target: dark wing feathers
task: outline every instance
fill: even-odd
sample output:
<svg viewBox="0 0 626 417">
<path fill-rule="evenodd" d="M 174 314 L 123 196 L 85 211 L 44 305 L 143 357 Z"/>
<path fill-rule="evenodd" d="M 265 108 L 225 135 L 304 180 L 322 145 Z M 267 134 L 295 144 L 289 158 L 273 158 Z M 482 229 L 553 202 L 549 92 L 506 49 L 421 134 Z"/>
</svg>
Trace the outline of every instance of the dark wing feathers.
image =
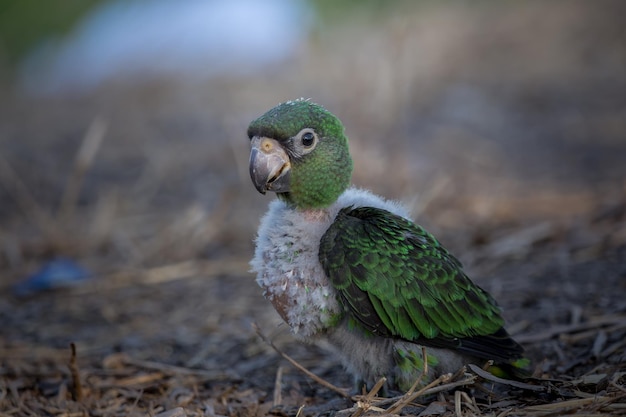
<svg viewBox="0 0 626 417">
<path fill-rule="evenodd" d="M 521 356 L 522 348 L 504 331 L 499 309 L 490 295 L 473 283 L 465 274 L 459 261 L 446 251 L 432 235 L 410 221 L 384 210 L 370 207 L 351 208 L 342 209 L 321 240 L 319 258 L 325 272 L 340 295 L 342 303 L 357 321 L 368 330 L 381 336 L 399 338 L 435 347 L 455 348 L 478 357 L 500 360 L 511 360 Z"/>
</svg>

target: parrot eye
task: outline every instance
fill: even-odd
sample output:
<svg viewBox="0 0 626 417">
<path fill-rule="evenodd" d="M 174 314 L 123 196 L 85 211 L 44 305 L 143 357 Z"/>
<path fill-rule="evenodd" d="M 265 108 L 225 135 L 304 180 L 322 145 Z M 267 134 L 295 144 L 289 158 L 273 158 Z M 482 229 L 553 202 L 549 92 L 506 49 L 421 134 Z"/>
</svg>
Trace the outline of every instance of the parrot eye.
<svg viewBox="0 0 626 417">
<path fill-rule="evenodd" d="M 299 132 L 296 138 L 299 138 L 299 142 L 301 146 L 300 152 L 307 153 L 313 150 L 318 140 L 317 136 L 313 129 L 309 128 L 305 128 Z"/>
<path fill-rule="evenodd" d="M 306 147 L 310 147 L 314 142 L 315 137 L 313 133 L 311 132 L 307 132 L 302 135 L 302 144 Z"/>
</svg>

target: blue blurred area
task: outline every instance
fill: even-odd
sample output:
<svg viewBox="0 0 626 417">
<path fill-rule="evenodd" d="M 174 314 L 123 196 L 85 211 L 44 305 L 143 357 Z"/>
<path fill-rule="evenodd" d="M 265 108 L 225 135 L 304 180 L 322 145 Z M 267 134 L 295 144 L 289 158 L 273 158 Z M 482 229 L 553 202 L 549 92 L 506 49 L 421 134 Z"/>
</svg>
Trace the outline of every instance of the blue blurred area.
<svg viewBox="0 0 626 417">
<path fill-rule="evenodd" d="M 303 0 L 115 0 L 99 4 L 89 11 L 67 35 L 44 39 L 18 66 L 18 84 L 25 92 L 42 94 L 77 89 L 88 89 L 115 78 L 167 76 L 205 78 L 220 74 L 239 75 L 252 74 L 288 58 L 308 35 L 312 22 L 311 11 Z"/>
<path fill-rule="evenodd" d="M 65 258 L 58 258 L 46 263 L 36 272 L 17 284 L 13 288 L 13 293 L 17 296 L 23 297 L 33 295 L 39 292 L 52 289 L 62 288 L 75 285 L 82 281 L 89 279 L 91 276 L 90 272 L 85 269 L 72 260 Z"/>
</svg>

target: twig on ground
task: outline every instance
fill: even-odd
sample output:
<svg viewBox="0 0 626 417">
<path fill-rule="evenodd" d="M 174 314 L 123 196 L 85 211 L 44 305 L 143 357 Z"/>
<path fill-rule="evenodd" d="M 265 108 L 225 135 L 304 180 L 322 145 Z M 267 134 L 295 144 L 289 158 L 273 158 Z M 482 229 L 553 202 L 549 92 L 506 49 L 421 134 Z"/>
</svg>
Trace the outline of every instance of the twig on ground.
<svg viewBox="0 0 626 417">
<path fill-rule="evenodd" d="M 347 389 L 337 387 L 329 382 L 311 372 L 301 365 L 299 363 L 276 347 L 271 340 L 268 339 L 261 331 L 259 327 L 256 323 L 252 324 L 254 330 L 261 339 L 271 347 L 280 355 L 295 367 L 302 372 L 318 383 L 346 398 L 350 398 L 349 394 Z"/>
<path fill-rule="evenodd" d="M 517 381 L 500 378 L 481 368 L 473 364 L 468 364 L 469 369 L 481 377 L 487 380 L 494 382 L 511 386 L 523 389 L 537 392 L 541 392 L 547 389 L 543 386 L 533 385 Z"/>
<path fill-rule="evenodd" d="M 155 415 L 154 417 L 186 417 L 187 415 L 185 411 L 182 407 L 177 407 L 177 408 L 170 410 L 165 411 Z"/>
<path fill-rule="evenodd" d="M 295 417 L 300 417 L 305 407 L 305 405 L 304 404 L 299 407 Z"/>
<path fill-rule="evenodd" d="M 428 389 L 435 387 L 443 383 L 446 383 L 451 378 L 451 374 L 444 374 L 439 377 L 421 389 L 414 393 L 407 395 L 406 394 L 400 397 L 400 399 L 385 411 L 389 414 L 396 414 L 398 413 L 418 397 L 425 394 Z"/>
<path fill-rule="evenodd" d="M 455 391 L 454 396 L 454 408 L 456 417 L 461 417 L 463 416 L 462 412 L 461 401 L 461 391 Z"/>
<path fill-rule="evenodd" d="M 463 417 L 464 413 L 462 411 L 462 406 L 464 405 L 471 411 L 473 415 L 480 415 L 481 413 L 474 399 L 470 398 L 468 394 L 462 391 L 454 391 L 454 405 L 455 413 L 457 417 Z"/>
<path fill-rule="evenodd" d="M 387 379 L 382 376 L 370 391 L 364 396 L 359 399 L 359 395 L 352 399 L 355 400 L 357 409 L 350 417 L 358 417 L 365 412 L 372 410 L 381 412 L 385 410 L 379 408 L 372 405 L 373 400 L 375 399 L 377 394 L 384 385 Z"/>
<path fill-rule="evenodd" d="M 273 407 L 275 407 L 281 404 L 282 404 L 282 379 L 283 367 L 281 366 L 280 365 L 277 369 L 274 387 L 273 398 Z"/>
<path fill-rule="evenodd" d="M 70 344 L 71 350 L 71 355 L 69 365 L 68 365 L 70 372 L 72 380 L 72 387 L 71 391 L 73 399 L 78 402 L 82 401 L 83 397 L 83 393 L 82 386 L 79 369 L 77 363 L 77 358 L 75 342 Z"/>
<path fill-rule="evenodd" d="M 524 415 L 536 415 L 545 416 L 549 413 L 558 413 L 561 415 L 575 412 L 580 410 L 581 408 L 593 405 L 599 410 L 608 409 L 623 409 L 622 404 L 613 404 L 619 400 L 626 398 L 626 395 L 612 397 L 608 396 L 595 396 L 584 398 L 561 401 L 546 404 L 532 405 L 524 408 Z"/>
<path fill-rule="evenodd" d="M 165 376 L 164 372 L 157 371 L 147 374 L 143 374 L 135 375 L 120 379 L 116 380 L 115 385 L 121 387 L 135 387 L 141 385 L 152 384 L 150 383 L 161 381 Z"/>
<path fill-rule="evenodd" d="M 420 390 L 421 393 L 417 396 L 416 395 L 414 399 L 420 396 L 426 396 L 436 394 L 440 392 L 448 391 L 458 387 L 471 385 L 475 383 L 477 376 L 475 375 L 471 375 L 466 378 L 459 381 L 449 382 L 438 386 L 434 386 L 430 388 Z M 396 403 L 407 396 L 404 394 L 399 396 L 388 398 L 379 398 L 374 405 L 378 407 L 382 407 L 387 405 Z M 451 377 L 449 380 L 453 380 L 455 378 Z M 453 375 L 460 374 L 458 372 Z"/>
</svg>

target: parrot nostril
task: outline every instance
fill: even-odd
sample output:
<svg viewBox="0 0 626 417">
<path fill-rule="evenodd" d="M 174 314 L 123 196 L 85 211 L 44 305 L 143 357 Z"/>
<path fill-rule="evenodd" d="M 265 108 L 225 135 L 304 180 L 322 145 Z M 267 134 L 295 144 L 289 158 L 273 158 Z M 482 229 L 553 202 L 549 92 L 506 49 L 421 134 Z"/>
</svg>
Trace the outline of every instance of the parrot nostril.
<svg viewBox="0 0 626 417">
<path fill-rule="evenodd" d="M 272 151 L 273 147 L 272 141 L 266 138 L 261 142 L 261 146 L 260 147 L 263 152 L 268 153 L 271 151 Z"/>
</svg>

